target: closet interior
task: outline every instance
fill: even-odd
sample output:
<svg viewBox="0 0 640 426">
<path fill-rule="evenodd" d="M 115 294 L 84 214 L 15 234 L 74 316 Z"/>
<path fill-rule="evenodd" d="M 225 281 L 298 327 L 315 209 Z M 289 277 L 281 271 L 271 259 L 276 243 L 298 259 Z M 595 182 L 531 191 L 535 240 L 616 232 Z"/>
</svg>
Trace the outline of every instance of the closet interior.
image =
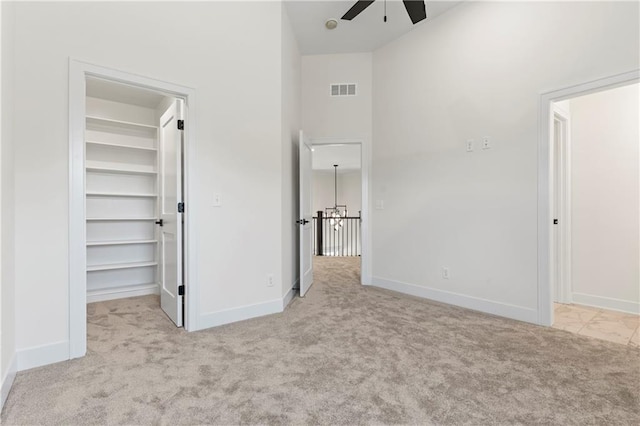
<svg viewBox="0 0 640 426">
<path fill-rule="evenodd" d="M 158 278 L 159 248 L 157 223 L 158 218 L 159 160 L 158 145 L 160 117 L 175 100 L 160 93 L 96 78 L 88 78 L 86 84 L 85 164 L 86 169 L 85 192 L 86 211 L 87 303 L 93 302 L 159 293 Z"/>
</svg>

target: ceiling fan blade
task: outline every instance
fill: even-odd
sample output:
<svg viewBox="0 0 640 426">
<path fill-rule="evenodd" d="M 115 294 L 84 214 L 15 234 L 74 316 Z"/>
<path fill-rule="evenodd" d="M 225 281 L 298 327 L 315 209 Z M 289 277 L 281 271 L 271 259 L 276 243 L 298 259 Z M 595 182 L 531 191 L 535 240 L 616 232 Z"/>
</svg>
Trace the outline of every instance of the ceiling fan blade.
<svg viewBox="0 0 640 426">
<path fill-rule="evenodd" d="M 376 0 L 358 0 L 344 15 L 341 19 L 346 20 L 351 20 L 361 13 L 363 11 L 372 4 Z"/>
<path fill-rule="evenodd" d="M 404 5 L 411 20 L 413 24 L 415 24 L 427 18 L 425 4 L 423 0 L 403 0 Z"/>
</svg>

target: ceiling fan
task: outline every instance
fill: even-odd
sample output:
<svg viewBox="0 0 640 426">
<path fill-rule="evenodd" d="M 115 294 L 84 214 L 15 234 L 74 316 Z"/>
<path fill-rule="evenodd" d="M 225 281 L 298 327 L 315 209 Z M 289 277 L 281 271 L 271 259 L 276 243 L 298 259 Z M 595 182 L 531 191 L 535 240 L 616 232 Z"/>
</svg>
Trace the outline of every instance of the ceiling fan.
<svg viewBox="0 0 640 426">
<path fill-rule="evenodd" d="M 415 24 L 427 18 L 426 11 L 425 2 L 422 0 L 403 0 L 404 5 L 413 24 Z M 346 20 L 351 20 L 357 16 L 374 2 L 376 0 L 358 0 L 344 15 L 341 19 Z M 386 22 L 386 15 L 385 13 L 384 21 Z"/>
</svg>

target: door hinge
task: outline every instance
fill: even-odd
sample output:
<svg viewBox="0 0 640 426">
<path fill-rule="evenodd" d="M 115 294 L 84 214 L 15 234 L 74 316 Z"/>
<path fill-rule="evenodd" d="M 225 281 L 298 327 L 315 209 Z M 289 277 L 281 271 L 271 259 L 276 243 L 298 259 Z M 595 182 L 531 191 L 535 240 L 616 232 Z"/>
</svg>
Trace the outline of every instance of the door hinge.
<svg viewBox="0 0 640 426">
<path fill-rule="evenodd" d="M 184 130 L 184 120 L 180 119 L 178 120 L 177 121 L 177 126 L 178 130 Z"/>
<path fill-rule="evenodd" d="M 553 219 L 553 224 L 556 225 L 558 224 L 558 219 Z"/>
<path fill-rule="evenodd" d="M 179 287 L 178 285 L 178 294 L 179 296 L 183 296 L 185 293 L 185 287 L 184 285 L 180 285 Z"/>
<path fill-rule="evenodd" d="M 178 209 L 178 213 L 184 213 L 184 202 L 179 202 L 177 207 Z"/>
</svg>

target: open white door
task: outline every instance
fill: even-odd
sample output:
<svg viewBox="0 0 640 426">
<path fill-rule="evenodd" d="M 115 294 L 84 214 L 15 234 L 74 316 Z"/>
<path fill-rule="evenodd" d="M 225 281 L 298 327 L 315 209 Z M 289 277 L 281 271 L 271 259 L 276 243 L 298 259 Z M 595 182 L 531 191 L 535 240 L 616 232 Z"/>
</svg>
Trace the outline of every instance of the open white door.
<svg viewBox="0 0 640 426">
<path fill-rule="evenodd" d="M 160 265 L 159 270 L 160 278 L 161 308 L 178 327 L 183 326 L 183 296 L 184 292 L 182 266 L 182 213 L 184 204 L 182 204 L 182 132 L 178 123 L 182 121 L 182 101 L 176 100 L 162 116 L 160 123 L 160 134 L 158 151 L 159 165 L 159 201 L 160 219 L 158 223 L 160 231 L 159 247 Z"/>
<path fill-rule="evenodd" d="M 299 256 L 300 260 L 300 296 L 303 297 L 309 289 L 313 283 L 313 276 L 312 223 L 312 151 L 311 146 L 305 137 L 303 131 L 300 131 L 299 152 L 299 183 L 300 219 L 297 221 L 300 227 L 300 252 Z"/>
</svg>

